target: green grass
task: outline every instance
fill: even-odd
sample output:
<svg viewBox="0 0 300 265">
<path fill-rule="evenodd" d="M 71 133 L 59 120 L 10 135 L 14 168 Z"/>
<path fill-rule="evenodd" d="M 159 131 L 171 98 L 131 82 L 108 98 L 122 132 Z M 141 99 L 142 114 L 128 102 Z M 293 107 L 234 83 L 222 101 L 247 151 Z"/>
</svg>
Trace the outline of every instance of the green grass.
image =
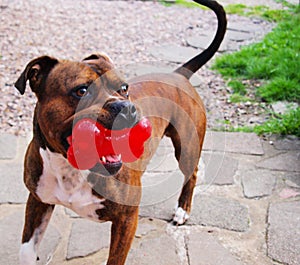
<svg viewBox="0 0 300 265">
<path fill-rule="evenodd" d="M 234 94 L 230 97 L 236 101 L 240 99 L 243 100 L 247 94 L 253 94 L 256 96 L 255 101 L 260 101 L 271 102 L 283 100 L 291 102 L 296 102 L 300 103 L 300 19 L 299 6 L 290 6 L 289 4 L 290 9 L 285 11 L 280 17 L 275 11 L 267 10 L 261 7 L 255 9 L 268 14 L 270 13 L 273 21 L 275 13 L 279 22 L 276 28 L 264 38 L 262 42 L 242 48 L 239 52 L 225 55 L 216 59 L 213 68 L 218 70 L 225 78 L 229 79 L 228 85 L 231 86 Z M 274 118 L 265 124 L 253 129 L 258 133 L 273 131 L 275 133 L 290 134 L 295 134 L 299 136 L 299 121 L 300 111 L 299 108 L 288 114 Z M 233 5 L 235 12 L 239 12 L 247 10 L 252 10 L 242 5 Z M 258 86 L 248 86 L 254 82 L 258 83 Z M 286 12 L 289 12 L 288 17 Z M 249 82 L 242 82 L 247 80 Z"/>
<path fill-rule="evenodd" d="M 229 86 L 233 89 L 233 93 L 236 94 L 236 93 L 242 95 L 240 96 L 246 95 L 247 91 L 243 83 L 239 80 L 233 79 L 235 80 L 231 80 L 228 82 L 228 86 Z"/>
<path fill-rule="evenodd" d="M 225 55 L 217 59 L 213 68 L 218 70 L 224 76 L 228 78 L 243 79 L 260 79 L 264 80 L 265 85 L 261 86 L 256 93 L 266 101 L 271 102 L 277 100 L 300 101 L 300 17 L 299 12 L 278 25 L 272 32 L 268 34 L 262 42 L 249 46 L 245 47 L 239 52 Z M 239 89 L 243 90 L 241 86 Z"/>
<path fill-rule="evenodd" d="M 275 2 L 283 4 L 283 6 L 291 8 L 294 8 L 295 6 L 295 5 L 291 3 L 286 0 L 275 0 Z"/>
<path fill-rule="evenodd" d="M 247 102 L 251 101 L 250 102 L 252 101 L 251 98 L 241 95 L 237 93 L 235 93 L 231 95 L 230 98 L 230 102 L 233 103 Z"/>
<path fill-rule="evenodd" d="M 286 114 L 275 117 L 271 119 L 265 123 L 264 124 L 255 126 L 253 129 L 254 132 L 260 135 L 261 134 L 269 133 L 285 135 L 295 135 L 299 137 L 300 137 L 300 108 L 296 108 L 298 109 L 293 110 Z"/>
<path fill-rule="evenodd" d="M 189 8 L 194 8 L 196 7 L 206 9 L 206 8 L 194 2 L 192 2 L 184 0 L 176 0 L 175 3 L 170 2 L 162 0 L 158 1 L 161 2 L 163 5 L 167 6 L 178 5 Z"/>
<path fill-rule="evenodd" d="M 228 14 L 235 14 L 243 16 L 256 16 L 261 17 L 269 21 L 279 21 L 283 19 L 288 17 L 290 15 L 288 10 L 273 10 L 271 9 L 267 6 L 262 5 L 254 6 L 249 7 L 243 4 L 230 4 L 226 6 L 225 5 L 225 9 Z"/>
<path fill-rule="evenodd" d="M 232 132 L 244 132 L 248 133 L 250 132 L 254 132 L 259 135 L 266 134 L 290 135 L 294 135 L 300 138 L 300 107 L 286 114 L 273 116 L 270 120 L 261 125 L 257 125 L 253 127 L 249 126 L 238 127 L 236 128 L 230 125 L 230 122 L 223 122 L 224 126 L 218 129 L 220 129 Z"/>
<path fill-rule="evenodd" d="M 242 4 L 230 4 L 226 6 L 225 5 L 225 10 L 227 14 L 232 14 L 245 15 L 245 10 L 247 7 L 246 5 Z"/>
</svg>

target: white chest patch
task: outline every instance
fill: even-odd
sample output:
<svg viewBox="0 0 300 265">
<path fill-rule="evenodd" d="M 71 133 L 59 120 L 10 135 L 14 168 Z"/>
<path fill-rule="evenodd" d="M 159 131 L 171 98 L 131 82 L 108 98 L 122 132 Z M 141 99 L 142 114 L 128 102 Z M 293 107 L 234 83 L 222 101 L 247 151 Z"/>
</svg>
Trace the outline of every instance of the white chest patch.
<svg viewBox="0 0 300 265">
<path fill-rule="evenodd" d="M 51 151 L 40 148 L 40 153 L 43 160 L 43 173 L 38 183 L 37 194 L 42 201 L 49 204 L 59 204 L 71 209 L 82 217 L 92 219 L 96 221 L 100 221 L 96 212 L 96 210 L 104 208 L 102 203 L 106 199 L 101 199 L 93 195 L 91 186 L 87 181 L 87 177 L 90 171 L 82 171 L 74 168 L 69 163 L 61 154 L 51 152 Z"/>
</svg>

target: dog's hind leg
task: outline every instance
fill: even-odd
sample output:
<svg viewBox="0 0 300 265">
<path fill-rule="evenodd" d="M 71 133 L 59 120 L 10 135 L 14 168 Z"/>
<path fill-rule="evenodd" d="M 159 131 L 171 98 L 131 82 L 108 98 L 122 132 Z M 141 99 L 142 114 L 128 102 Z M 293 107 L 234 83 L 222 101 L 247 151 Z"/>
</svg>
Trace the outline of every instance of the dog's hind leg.
<svg viewBox="0 0 300 265">
<path fill-rule="evenodd" d="M 185 175 L 185 182 L 182 188 L 177 207 L 175 209 L 173 220 L 174 224 L 178 224 L 179 225 L 183 224 L 189 219 L 189 215 L 191 210 L 192 200 L 194 188 L 196 184 L 197 178 L 197 169 L 195 169 L 194 174 L 193 172 L 192 176 L 186 177 Z"/>
<path fill-rule="evenodd" d="M 38 258 L 37 255 L 37 250 L 48 224 L 52 214 L 54 207 L 54 205 L 45 204 L 38 200 L 31 194 L 30 194 L 27 202 L 25 220 L 24 231 L 23 229 L 22 245 L 20 251 L 20 265 L 35 265 Z"/>
<path fill-rule="evenodd" d="M 182 172 L 184 176 L 184 181 L 183 185 L 173 219 L 174 223 L 179 225 L 184 224 L 189 217 L 192 201 L 194 188 L 197 181 L 197 177 L 198 165 L 200 157 L 205 130 L 188 130 L 190 128 L 175 128 L 173 127 L 167 135 L 171 137 L 172 142 L 175 149 L 175 156 L 179 164 L 179 167 Z M 179 132 L 184 129 L 184 134 Z M 187 137 L 187 130 L 190 133 Z"/>
</svg>

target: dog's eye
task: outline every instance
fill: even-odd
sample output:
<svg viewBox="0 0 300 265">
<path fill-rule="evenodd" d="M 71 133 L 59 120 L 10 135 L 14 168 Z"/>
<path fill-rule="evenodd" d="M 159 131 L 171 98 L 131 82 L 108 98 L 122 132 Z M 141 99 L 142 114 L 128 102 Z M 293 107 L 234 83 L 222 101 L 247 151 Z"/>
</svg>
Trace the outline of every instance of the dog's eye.
<svg viewBox="0 0 300 265">
<path fill-rule="evenodd" d="M 122 84 L 119 91 L 118 92 L 124 96 L 128 97 L 128 91 L 129 85 L 125 83 L 123 84 Z"/>
<path fill-rule="evenodd" d="M 128 86 L 129 88 L 128 84 L 123 84 L 121 87 L 122 92 L 125 93 L 128 91 Z"/>
<path fill-rule="evenodd" d="M 87 86 L 83 85 L 84 86 L 80 86 L 76 88 L 72 91 L 72 95 L 77 98 L 80 99 L 89 95 L 88 88 Z"/>
</svg>

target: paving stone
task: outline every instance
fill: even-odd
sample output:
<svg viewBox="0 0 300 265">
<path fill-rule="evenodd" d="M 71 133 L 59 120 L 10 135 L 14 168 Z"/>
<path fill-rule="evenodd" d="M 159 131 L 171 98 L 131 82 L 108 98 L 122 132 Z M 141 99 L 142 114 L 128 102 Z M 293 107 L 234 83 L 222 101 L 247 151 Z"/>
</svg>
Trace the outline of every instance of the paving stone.
<svg viewBox="0 0 300 265">
<path fill-rule="evenodd" d="M 209 46 L 212 41 L 214 37 L 213 35 L 209 35 L 203 34 L 204 35 L 192 36 L 187 38 L 186 40 L 188 44 L 189 45 L 196 48 L 205 49 Z"/>
<path fill-rule="evenodd" d="M 272 104 L 271 105 L 274 112 L 278 114 L 285 114 L 291 110 L 294 110 L 298 108 L 300 106 L 296 103 L 293 103 L 285 101 L 279 101 Z"/>
<path fill-rule="evenodd" d="M 240 43 L 229 40 L 228 37 L 225 37 L 224 40 L 221 45 L 218 51 L 223 52 L 228 52 L 237 51 L 242 47 L 243 43 L 244 42 L 240 42 Z"/>
<path fill-rule="evenodd" d="M 164 138 L 160 143 L 158 148 L 154 156 L 147 167 L 147 171 L 145 172 L 142 178 L 142 184 L 143 190 L 142 197 L 141 206 L 150 206 L 147 210 L 148 213 L 152 212 L 152 205 L 159 204 L 164 204 L 163 202 L 174 196 L 176 194 L 181 190 L 183 182 L 183 175 L 178 168 L 178 163 L 174 155 L 174 149 L 169 138 Z M 175 205 L 175 201 L 174 203 L 173 208 Z"/>
<path fill-rule="evenodd" d="M 164 45 L 156 47 L 150 48 L 150 53 L 155 57 L 161 60 L 165 60 L 171 62 L 179 63 L 183 63 L 187 61 L 195 56 L 200 52 L 194 48 L 188 47 L 177 46 L 173 44 L 169 44 L 171 45 Z"/>
<path fill-rule="evenodd" d="M 152 185 L 147 182 L 144 181 L 149 175 L 146 173 L 143 177 L 142 182 L 143 180 L 143 191 L 140 210 L 140 216 L 145 217 L 149 217 L 161 219 L 166 220 L 171 220 L 174 208 L 177 204 L 177 200 L 179 195 L 182 188 L 183 180 L 183 175 L 178 171 L 167 173 L 154 175 L 155 180 L 153 180 Z M 153 174 L 148 177 L 153 178 Z"/>
<path fill-rule="evenodd" d="M 155 65 L 143 63 L 135 63 L 137 64 L 133 64 L 126 66 L 126 74 L 130 73 L 129 74 L 130 78 L 132 76 L 140 76 L 145 74 L 156 73 L 171 73 L 174 69 L 171 67 L 167 65 Z"/>
<path fill-rule="evenodd" d="M 159 172 L 145 172 L 142 178 L 142 184 L 143 190 L 141 204 L 140 215 L 146 217 L 158 218 L 165 220 L 171 220 L 174 208 L 177 204 L 177 201 L 183 185 L 184 177 L 182 173 L 178 168 L 173 171 Z M 203 184 L 204 174 L 201 170 L 204 168 L 202 159 L 200 159 L 199 166 L 197 185 Z M 222 178 L 218 179 L 215 183 L 228 183 L 229 181 Z M 227 179 L 227 177 L 232 169 L 225 171 L 229 173 L 225 175 Z"/>
<path fill-rule="evenodd" d="M 16 156 L 18 141 L 18 137 L 14 135 L 10 134 L 1 133 L 0 138 L 0 159 L 3 160 L 10 159 L 14 159 Z"/>
<path fill-rule="evenodd" d="M 228 22 L 228 26 L 227 27 L 228 31 L 235 31 L 242 32 L 255 33 L 260 30 L 260 27 L 262 27 L 258 24 L 246 22 L 239 21 L 237 22 L 229 20 Z"/>
<path fill-rule="evenodd" d="M 0 184 L 1 188 L 0 191 L 0 203 L 26 203 L 28 196 L 28 192 L 23 181 L 23 164 L 19 163 L 2 162 L 0 165 Z"/>
<path fill-rule="evenodd" d="M 166 137 L 165 136 L 161 142 L 160 142 L 158 147 L 153 157 L 147 166 L 147 172 L 161 173 L 166 172 L 170 172 L 176 170 L 178 170 L 178 163 L 175 157 L 175 151 L 170 139 Z"/>
<path fill-rule="evenodd" d="M 204 143 L 203 150 L 217 151 L 224 152 L 228 152 L 244 154 L 253 155 L 263 155 L 264 153 L 260 139 L 256 134 L 252 133 L 236 133 L 220 132 L 208 131 L 205 138 Z"/>
<path fill-rule="evenodd" d="M 69 240 L 68 248 L 67 253 L 67 259 L 70 259 L 80 257 L 84 257 L 91 254 L 96 252 L 104 248 L 108 248 L 110 243 L 110 231 L 111 223 L 107 222 L 108 223 L 99 223 L 91 221 L 84 219 L 77 219 L 73 223 Z"/>
<path fill-rule="evenodd" d="M 42 241 L 41 244 L 40 250 L 38 255 L 40 259 L 40 260 L 37 265 L 47 264 L 46 263 L 46 261 L 50 260 L 59 244 L 61 237 L 60 233 L 58 231 L 53 225 L 49 224 L 49 225 L 47 228 L 46 232 Z"/>
<path fill-rule="evenodd" d="M 199 48 L 203 50 L 207 48 L 210 44 L 212 41 L 214 37 L 213 35 L 204 35 L 204 34 L 202 35 L 192 36 L 187 38 L 186 40 L 188 44 L 189 45 L 196 48 Z M 234 46 L 229 44 L 228 38 L 225 37 L 225 38 L 222 43 L 218 50 L 220 52 L 224 52 L 229 50 L 237 50 L 237 45 Z M 236 47 L 234 48 L 232 49 L 232 47 Z"/>
<path fill-rule="evenodd" d="M 177 204 L 177 200 L 178 198 L 174 196 L 170 199 L 163 202 L 164 203 L 160 203 L 153 205 L 149 205 L 145 206 L 141 205 L 139 213 L 139 216 L 144 217 L 155 218 L 168 221 L 171 221 L 173 216 L 175 207 Z"/>
<path fill-rule="evenodd" d="M 298 173 L 294 174 L 288 174 L 283 178 L 285 182 L 289 187 L 296 188 L 300 188 L 300 174 Z"/>
<path fill-rule="evenodd" d="M 269 209 L 268 222 L 267 240 L 268 256 L 277 261 L 290 265 L 296 265 L 300 264 L 300 201 L 295 201 L 291 202 L 283 202 L 271 204 Z"/>
<path fill-rule="evenodd" d="M 214 236 L 205 232 L 196 232 L 192 231 L 187 237 L 187 246 L 189 257 L 189 265 L 242 265 L 243 263 L 239 261 L 236 257 L 231 254 L 229 250 L 224 247 Z"/>
<path fill-rule="evenodd" d="M 203 157 L 204 157 L 204 153 L 203 151 L 199 161 L 198 166 L 197 179 L 196 186 L 202 185 L 206 183 L 205 178 L 206 165 L 205 165 Z"/>
<path fill-rule="evenodd" d="M 226 37 L 231 40 L 234 41 L 238 42 L 242 42 L 250 39 L 253 38 L 253 35 L 248 32 L 238 31 L 228 30 L 226 34 L 227 35 Z"/>
<path fill-rule="evenodd" d="M 260 198 L 262 197 L 271 195 L 275 187 L 276 181 L 276 174 L 266 170 L 251 170 L 253 171 L 248 171 L 241 173 L 242 175 L 242 181 L 244 196 L 247 198 Z"/>
<path fill-rule="evenodd" d="M 137 230 L 135 234 L 137 238 L 139 238 L 148 234 L 152 232 L 157 230 L 157 227 L 152 223 L 154 222 L 150 222 L 144 218 L 142 219 L 140 219 L 138 225 Z M 164 225 L 166 224 L 165 222 Z"/>
<path fill-rule="evenodd" d="M 300 195 L 300 192 L 297 191 L 293 189 L 285 188 L 279 193 L 279 197 L 285 199 L 292 198 Z"/>
<path fill-rule="evenodd" d="M 23 226 L 24 215 L 24 211 L 20 210 L 15 213 L 0 220 L 0 232 L 1 236 L 0 245 L 0 264 L 10 265 L 14 265 L 19 264 L 18 258 L 19 256 L 19 250 L 21 245 L 21 241 Z M 40 246 L 38 253 L 40 260 L 37 264 L 39 265 L 46 264 L 48 260 L 52 257 L 54 252 L 58 245 L 60 240 L 60 235 L 56 228 L 50 224 L 47 229 L 43 239 Z"/>
<path fill-rule="evenodd" d="M 247 230 L 249 226 L 249 216 L 247 207 L 234 200 L 221 197 L 217 197 L 199 194 L 195 196 L 193 202 L 193 206 L 190 221 L 189 219 L 188 224 L 211 226 L 222 228 L 233 231 L 240 231 L 242 232 Z"/>
<path fill-rule="evenodd" d="M 262 160 L 255 165 L 258 167 L 273 170 L 283 171 L 292 172 L 300 172 L 300 152 L 298 151 L 290 151 L 290 152 L 278 154 L 278 155 L 268 158 Z"/>
<path fill-rule="evenodd" d="M 125 74 L 130 78 L 130 77 L 139 76 L 146 74 L 155 73 L 171 73 L 176 69 L 173 67 L 171 67 L 167 65 L 163 66 L 164 65 L 154 65 L 143 63 L 136 63 L 138 64 L 133 64 L 126 67 L 126 70 L 124 70 Z M 196 87 L 201 85 L 203 83 L 200 78 L 196 75 L 193 75 L 190 80 L 191 84 Z"/>
<path fill-rule="evenodd" d="M 175 157 L 174 152 L 169 153 L 171 152 L 160 155 L 157 152 L 154 156 L 147 167 L 147 169 L 149 172 L 160 173 L 170 172 L 179 169 L 178 162 Z"/>
<path fill-rule="evenodd" d="M 205 165 L 205 171 L 204 184 L 228 185 L 230 185 L 234 183 L 234 178 L 233 178 L 238 167 L 238 161 L 235 159 L 225 154 L 207 153 L 203 153 L 203 157 Z"/>
<path fill-rule="evenodd" d="M 177 252 L 176 248 L 176 244 L 175 240 L 171 237 L 164 233 L 159 236 L 154 238 L 145 238 L 139 243 L 137 247 L 133 247 L 130 251 L 127 260 L 126 265 L 147 265 L 151 264 L 168 265 L 172 264 L 173 265 L 182 265 L 179 256 L 175 253 Z"/>
<path fill-rule="evenodd" d="M 300 139 L 296 138 L 298 137 L 289 136 L 282 139 L 278 139 L 274 141 L 274 145 L 277 150 L 300 150 Z"/>
<path fill-rule="evenodd" d="M 254 36 L 251 31 L 239 30 L 235 29 L 231 30 L 229 29 L 226 34 L 224 39 L 219 49 L 217 49 L 221 52 L 238 50 L 243 43 L 243 42 L 248 41 L 254 37 Z M 193 36 L 187 38 L 186 40 L 189 45 L 196 48 L 205 49 L 209 46 L 215 36 L 212 34 L 210 35 L 204 34 L 201 35 Z M 239 27 L 240 28 L 242 27 L 236 25 L 235 28 Z"/>
</svg>

